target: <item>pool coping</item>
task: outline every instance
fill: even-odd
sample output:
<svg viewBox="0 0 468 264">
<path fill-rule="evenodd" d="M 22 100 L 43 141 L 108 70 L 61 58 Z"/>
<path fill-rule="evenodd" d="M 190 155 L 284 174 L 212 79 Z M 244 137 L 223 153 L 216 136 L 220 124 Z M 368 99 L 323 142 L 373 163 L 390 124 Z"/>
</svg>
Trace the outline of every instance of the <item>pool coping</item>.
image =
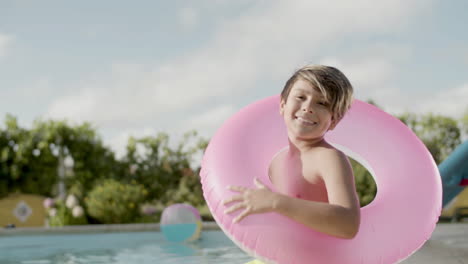
<svg viewBox="0 0 468 264">
<path fill-rule="evenodd" d="M 138 232 L 151 231 L 160 232 L 160 223 L 145 223 L 143 224 L 108 224 L 86 225 L 80 225 L 57 227 L 26 227 L 10 228 L 0 229 L 0 236 L 28 235 L 43 234 L 87 233 L 91 233 L 122 232 Z M 219 226 L 214 222 L 202 222 L 202 230 L 220 230 Z"/>
<path fill-rule="evenodd" d="M 107 224 L 85 225 L 80 225 L 57 227 L 26 227 L 8 228 L 0 229 L 0 237 L 4 236 L 21 235 L 48 234 L 75 233 L 95 233 L 118 232 L 138 232 L 151 231 L 160 232 L 160 223 L 140 223 L 138 224 Z M 436 235 L 440 232 L 445 233 L 454 233 L 461 231 L 468 232 L 468 223 L 437 223 L 435 231 L 432 235 Z M 202 230 L 221 230 L 217 223 L 213 221 L 207 221 L 202 223 Z"/>
</svg>

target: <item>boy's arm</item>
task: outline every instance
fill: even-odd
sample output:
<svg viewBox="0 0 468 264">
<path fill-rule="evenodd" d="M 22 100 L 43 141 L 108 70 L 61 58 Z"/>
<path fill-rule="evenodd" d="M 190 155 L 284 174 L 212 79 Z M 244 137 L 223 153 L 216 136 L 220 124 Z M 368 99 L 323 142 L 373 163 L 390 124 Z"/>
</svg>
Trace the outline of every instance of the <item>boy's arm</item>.
<svg viewBox="0 0 468 264">
<path fill-rule="evenodd" d="M 298 199 L 272 192 L 257 180 L 256 183 L 259 189 L 249 189 L 244 187 L 236 186 L 230 186 L 231 190 L 241 193 L 225 201 L 225 204 L 235 201 L 238 202 L 226 210 L 226 214 L 241 209 L 245 209 L 234 221 L 239 221 L 250 214 L 267 212 L 272 211 L 282 214 L 315 230 L 334 236 L 342 238 L 353 238 L 356 234 L 359 228 L 360 220 L 360 209 L 359 204 L 355 190 L 354 179 L 350 165 L 346 157 L 340 152 L 326 152 L 320 157 L 324 158 L 320 162 L 324 171 L 320 173 L 327 176 L 324 179 L 328 193 L 329 203 L 317 202 Z M 312 175 L 313 168 L 307 168 L 307 164 L 304 168 L 304 175 Z"/>
</svg>

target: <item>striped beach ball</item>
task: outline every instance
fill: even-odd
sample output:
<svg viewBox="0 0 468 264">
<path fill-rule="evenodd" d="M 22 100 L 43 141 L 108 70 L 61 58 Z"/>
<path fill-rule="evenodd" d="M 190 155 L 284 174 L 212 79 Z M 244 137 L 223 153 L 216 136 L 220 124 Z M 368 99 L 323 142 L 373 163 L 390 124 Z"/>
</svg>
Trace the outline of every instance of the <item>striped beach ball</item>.
<svg viewBox="0 0 468 264">
<path fill-rule="evenodd" d="M 173 205 L 166 207 L 163 211 L 160 224 L 162 232 L 166 239 L 173 242 L 184 242 L 193 241 L 199 239 L 201 232 L 202 223 L 200 215 L 197 209 L 190 205 L 186 204 L 173 204 Z"/>
</svg>

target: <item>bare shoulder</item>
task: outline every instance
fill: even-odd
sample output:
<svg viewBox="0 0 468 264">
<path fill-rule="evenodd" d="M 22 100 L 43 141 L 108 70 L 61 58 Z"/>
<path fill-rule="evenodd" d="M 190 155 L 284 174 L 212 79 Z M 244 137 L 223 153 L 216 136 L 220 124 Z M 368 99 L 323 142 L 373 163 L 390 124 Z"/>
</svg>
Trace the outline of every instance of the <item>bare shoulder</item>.
<svg viewBox="0 0 468 264">
<path fill-rule="evenodd" d="M 324 165 L 344 166 L 348 166 L 349 165 L 349 161 L 346 155 L 341 151 L 337 149 L 332 147 L 333 148 L 324 148 L 321 152 L 322 161 Z"/>
<path fill-rule="evenodd" d="M 348 208 L 352 208 L 357 216 L 359 213 L 359 202 L 355 187 L 353 172 L 349 161 L 346 155 L 342 152 L 332 147 L 326 147 L 324 148 L 316 149 L 310 153 L 305 154 L 311 156 L 308 158 L 316 160 L 307 165 L 307 169 L 311 171 L 315 170 L 316 174 L 320 176 L 325 184 L 327 190 L 329 202 L 331 204 L 339 205 Z"/>
<path fill-rule="evenodd" d="M 344 153 L 337 149 L 329 145 L 325 146 L 318 147 L 305 153 L 304 154 L 304 158 L 308 161 L 304 163 L 304 169 L 307 171 L 314 171 L 318 173 L 323 177 L 337 177 L 339 178 L 352 176 L 352 169 L 349 161 L 347 157 Z"/>
</svg>

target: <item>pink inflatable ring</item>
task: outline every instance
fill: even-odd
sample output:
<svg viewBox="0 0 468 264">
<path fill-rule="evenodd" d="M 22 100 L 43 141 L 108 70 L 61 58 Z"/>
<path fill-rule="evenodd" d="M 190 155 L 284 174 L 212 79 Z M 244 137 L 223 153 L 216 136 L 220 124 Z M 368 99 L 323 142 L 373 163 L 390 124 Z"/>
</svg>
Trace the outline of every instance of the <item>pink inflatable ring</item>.
<svg viewBox="0 0 468 264">
<path fill-rule="evenodd" d="M 268 263 L 367 264 L 395 263 L 403 260 L 419 249 L 432 234 L 441 211 L 442 199 L 442 187 L 438 169 L 426 147 L 402 122 L 372 105 L 356 100 L 345 117 L 333 131 L 329 131 L 325 139 L 336 147 L 365 166 L 372 173 L 377 185 L 377 195 L 371 204 L 361 208 L 361 223 L 359 232 L 354 239 L 341 239 L 318 232 L 276 213 L 251 215 L 235 225 L 232 221 L 237 214 L 225 214 L 222 201 L 235 194 L 226 188 L 230 185 L 239 185 L 255 188 L 253 180 L 256 176 L 269 187 L 275 190 L 268 177 L 268 167 L 273 156 L 288 145 L 286 129 L 279 113 L 279 96 L 273 96 L 257 102 L 244 108 L 224 123 L 211 140 L 203 158 L 201 176 L 204 196 L 215 219 L 223 231 L 240 247 L 254 257 Z"/>
</svg>

